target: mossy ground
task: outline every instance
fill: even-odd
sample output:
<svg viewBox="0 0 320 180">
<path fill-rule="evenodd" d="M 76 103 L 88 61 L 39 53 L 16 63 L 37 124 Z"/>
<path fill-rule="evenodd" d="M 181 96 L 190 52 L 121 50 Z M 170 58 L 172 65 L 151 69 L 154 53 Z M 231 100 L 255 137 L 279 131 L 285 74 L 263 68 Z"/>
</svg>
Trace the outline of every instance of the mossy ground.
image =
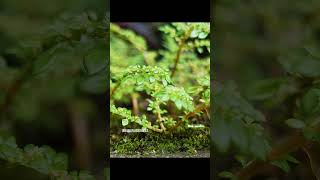
<svg viewBox="0 0 320 180">
<path fill-rule="evenodd" d="M 150 132 L 146 133 L 133 133 L 117 135 L 111 135 L 111 157 L 209 157 L 210 142 L 210 138 L 209 129 L 204 129 L 202 130 L 187 130 L 169 134 L 163 134 Z"/>
</svg>

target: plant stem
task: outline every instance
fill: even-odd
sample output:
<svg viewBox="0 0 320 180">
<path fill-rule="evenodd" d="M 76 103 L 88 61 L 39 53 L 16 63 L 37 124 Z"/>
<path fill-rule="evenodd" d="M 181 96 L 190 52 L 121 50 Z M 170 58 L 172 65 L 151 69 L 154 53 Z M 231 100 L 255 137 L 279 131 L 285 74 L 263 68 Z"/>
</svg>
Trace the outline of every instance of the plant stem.
<svg viewBox="0 0 320 180">
<path fill-rule="evenodd" d="M 149 125 L 148 124 L 147 128 L 152 130 L 156 132 L 162 133 L 164 130 L 162 129 L 155 128 Z"/>
<path fill-rule="evenodd" d="M 110 97 L 111 100 L 116 91 L 120 86 L 121 85 L 121 81 L 119 81 L 116 85 L 111 92 Z"/>
<path fill-rule="evenodd" d="M 194 116 L 198 113 L 204 111 L 202 110 L 206 109 L 206 105 L 204 104 L 202 104 L 198 106 L 195 110 L 196 111 L 190 112 L 189 113 L 185 115 L 183 119 L 184 119 L 188 120 L 189 118 Z M 170 131 L 174 131 L 175 130 L 182 125 L 183 121 L 184 120 L 182 120 L 178 122 L 175 126 L 170 129 Z"/>
<path fill-rule="evenodd" d="M 164 125 L 163 124 L 161 115 L 159 111 L 157 113 L 158 119 L 157 120 L 159 123 L 162 130 L 165 131 L 166 129 Z"/>
<path fill-rule="evenodd" d="M 133 93 L 131 96 L 132 100 L 133 112 L 135 115 L 139 115 L 139 110 L 138 101 L 137 94 Z"/>
<path fill-rule="evenodd" d="M 179 48 L 177 54 L 176 53 L 175 63 L 171 73 L 171 78 L 173 77 L 176 71 L 178 63 L 179 63 L 180 57 L 182 53 L 183 49 L 185 45 L 185 41 L 189 38 L 191 31 L 192 33 L 193 28 L 190 28 L 185 34 L 183 38 L 182 39 L 179 44 Z"/>
</svg>

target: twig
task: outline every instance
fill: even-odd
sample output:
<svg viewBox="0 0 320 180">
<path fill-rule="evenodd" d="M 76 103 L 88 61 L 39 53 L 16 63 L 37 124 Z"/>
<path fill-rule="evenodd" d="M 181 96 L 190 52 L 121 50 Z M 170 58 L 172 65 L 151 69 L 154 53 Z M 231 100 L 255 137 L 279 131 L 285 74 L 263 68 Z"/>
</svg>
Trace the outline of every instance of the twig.
<svg viewBox="0 0 320 180">
<path fill-rule="evenodd" d="M 183 117 L 183 119 L 184 119 L 188 120 L 189 118 L 194 116 L 198 113 L 204 111 L 202 110 L 206 109 L 206 105 L 204 104 L 202 104 L 196 108 L 195 111 L 191 112 L 190 112 Z M 176 130 L 176 129 L 182 125 L 183 121 L 184 120 L 182 120 L 178 122 L 175 126 L 170 129 L 170 131 Z"/>
<path fill-rule="evenodd" d="M 139 108 L 137 96 L 135 93 L 131 95 L 133 109 L 133 113 L 136 115 L 139 115 Z"/>
<path fill-rule="evenodd" d="M 164 125 L 163 124 L 161 115 L 159 111 L 157 113 L 158 119 L 157 120 L 159 123 L 162 130 L 165 131 L 166 129 Z"/>
<path fill-rule="evenodd" d="M 174 66 L 171 72 L 171 78 L 173 77 L 176 71 L 178 63 L 179 63 L 180 57 L 182 53 L 185 43 L 185 42 L 188 38 L 189 37 L 191 32 L 192 32 L 193 28 L 190 28 L 185 34 L 183 38 L 182 39 L 179 44 L 179 48 L 176 55 L 175 62 Z"/>
<path fill-rule="evenodd" d="M 121 81 L 119 81 L 116 85 L 111 92 L 110 97 L 111 100 L 116 91 L 120 86 L 121 85 Z"/>
</svg>

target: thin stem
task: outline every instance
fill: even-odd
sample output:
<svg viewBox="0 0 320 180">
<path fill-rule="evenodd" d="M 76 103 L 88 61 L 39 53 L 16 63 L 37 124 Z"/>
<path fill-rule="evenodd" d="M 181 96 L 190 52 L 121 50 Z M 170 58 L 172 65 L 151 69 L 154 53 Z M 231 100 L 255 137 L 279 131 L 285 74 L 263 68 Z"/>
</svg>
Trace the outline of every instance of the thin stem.
<svg viewBox="0 0 320 180">
<path fill-rule="evenodd" d="M 162 130 L 165 131 L 166 129 L 164 125 L 163 126 L 162 118 L 159 110 L 157 113 L 158 119 L 157 120 L 159 123 Z"/>
<path fill-rule="evenodd" d="M 204 110 L 206 113 L 208 119 L 210 120 L 210 116 L 208 110 L 208 108 L 205 108 Z"/>
<path fill-rule="evenodd" d="M 162 129 L 155 128 L 152 126 L 148 125 L 147 128 L 152 130 L 156 132 L 162 133 L 164 130 Z"/>
<path fill-rule="evenodd" d="M 204 111 L 202 110 L 206 109 L 206 105 L 204 104 L 202 104 L 198 106 L 195 110 L 196 111 L 190 112 L 183 117 L 183 119 L 184 119 L 188 120 L 189 118 L 194 116 L 198 113 Z M 170 131 L 171 131 L 175 130 L 183 124 L 183 120 L 182 120 L 178 122 L 175 126 L 170 129 Z"/>
<path fill-rule="evenodd" d="M 111 92 L 110 97 L 111 100 L 116 91 L 120 86 L 121 85 L 121 81 L 119 81 L 116 85 Z"/>
<path fill-rule="evenodd" d="M 193 28 L 190 28 L 185 34 L 183 38 L 182 39 L 179 44 L 179 48 L 176 55 L 174 66 L 171 72 L 171 79 L 174 76 L 177 68 L 178 62 L 179 64 L 180 57 L 183 51 L 184 45 L 185 47 L 185 41 L 189 38 L 191 31 L 192 33 Z"/>
<path fill-rule="evenodd" d="M 135 93 L 131 95 L 133 109 L 133 113 L 136 115 L 139 115 L 139 108 L 137 95 Z"/>
<path fill-rule="evenodd" d="M 166 129 L 162 121 L 161 113 L 160 104 L 157 100 L 156 112 L 157 114 L 157 121 L 160 125 L 161 130 L 166 131 Z"/>
</svg>

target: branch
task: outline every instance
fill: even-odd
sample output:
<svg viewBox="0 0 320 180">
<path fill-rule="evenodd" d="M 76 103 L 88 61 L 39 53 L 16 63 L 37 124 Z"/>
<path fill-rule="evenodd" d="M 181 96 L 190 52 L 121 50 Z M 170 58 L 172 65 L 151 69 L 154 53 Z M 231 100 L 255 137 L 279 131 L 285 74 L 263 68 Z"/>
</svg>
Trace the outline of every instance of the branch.
<svg viewBox="0 0 320 180">
<path fill-rule="evenodd" d="M 165 131 L 166 129 L 164 125 L 163 124 L 161 115 L 159 111 L 157 113 L 158 119 L 157 120 L 159 123 L 162 130 Z"/>
<path fill-rule="evenodd" d="M 196 108 L 195 111 L 191 112 L 189 112 L 189 113 L 185 115 L 183 119 L 187 119 L 187 120 L 191 117 L 195 116 L 197 113 L 202 112 L 205 108 L 206 110 L 206 105 L 204 104 L 202 104 Z M 175 126 L 170 129 L 170 131 L 176 130 L 176 129 L 182 125 L 183 121 L 184 120 L 182 120 L 178 122 Z"/>
<path fill-rule="evenodd" d="M 147 128 L 152 130 L 156 132 L 162 133 L 164 130 L 162 129 L 155 128 L 152 126 L 148 125 Z"/>
<path fill-rule="evenodd" d="M 175 62 L 174 66 L 171 73 L 171 78 L 173 77 L 176 71 L 178 63 L 180 59 L 180 57 L 182 53 L 185 43 L 185 42 L 188 38 L 189 37 L 191 32 L 192 32 L 193 28 L 190 28 L 185 34 L 181 41 L 180 42 L 178 51 L 176 55 Z"/>
<path fill-rule="evenodd" d="M 111 92 L 110 97 L 111 100 L 116 91 L 120 86 L 121 85 L 121 81 L 119 81 L 116 85 Z"/>
<path fill-rule="evenodd" d="M 135 93 L 131 95 L 133 109 L 133 113 L 136 115 L 139 115 L 139 108 L 137 95 Z"/>
</svg>

